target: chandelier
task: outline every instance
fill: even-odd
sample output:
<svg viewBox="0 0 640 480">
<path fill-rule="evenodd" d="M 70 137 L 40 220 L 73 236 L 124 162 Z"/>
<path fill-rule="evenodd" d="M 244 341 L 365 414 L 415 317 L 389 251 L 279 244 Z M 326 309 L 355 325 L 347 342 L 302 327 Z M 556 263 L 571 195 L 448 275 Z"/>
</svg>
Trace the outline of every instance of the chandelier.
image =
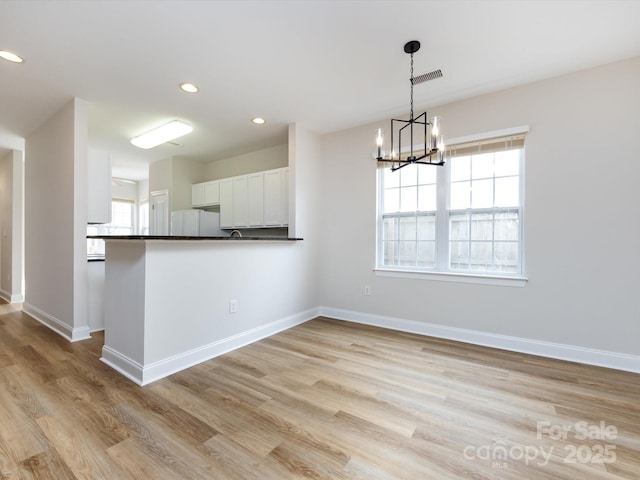
<svg viewBox="0 0 640 480">
<path fill-rule="evenodd" d="M 414 78 L 414 65 L 413 56 L 420 48 L 420 41 L 414 40 L 404 44 L 404 52 L 410 54 L 410 114 L 408 120 L 396 119 L 391 119 L 391 146 L 389 151 L 384 151 L 384 133 L 382 128 L 376 130 L 376 145 L 377 149 L 376 160 L 380 162 L 390 162 L 392 172 L 411 164 L 444 165 L 444 145 L 439 117 L 434 117 L 428 122 L 426 111 L 414 118 L 413 97 L 413 88 L 415 84 L 441 77 L 443 72 L 437 70 Z"/>
</svg>

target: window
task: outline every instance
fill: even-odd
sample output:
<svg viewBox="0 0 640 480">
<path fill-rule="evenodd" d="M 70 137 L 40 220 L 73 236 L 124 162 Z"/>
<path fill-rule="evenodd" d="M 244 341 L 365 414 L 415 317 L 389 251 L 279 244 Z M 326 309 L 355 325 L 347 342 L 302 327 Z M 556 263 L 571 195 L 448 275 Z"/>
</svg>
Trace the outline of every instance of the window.
<svg viewBox="0 0 640 480">
<path fill-rule="evenodd" d="M 387 168 L 379 169 L 378 243 L 377 268 L 383 270 L 470 274 L 489 276 L 510 276 L 519 277 L 523 275 L 523 205 L 524 127 L 516 134 L 501 135 L 487 134 L 487 140 L 475 138 L 471 141 L 453 143 L 447 147 L 447 162 L 445 167 L 422 165 L 409 165 L 395 172 Z"/>
<path fill-rule="evenodd" d="M 135 219 L 134 212 L 134 202 L 127 200 L 117 200 L 113 199 L 111 204 L 112 208 L 111 222 L 107 224 L 95 225 L 88 225 L 87 230 L 87 235 L 130 235 L 134 234 Z M 105 254 L 105 247 L 104 240 L 100 239 L 87 239 L 87 253 L 89 257 L 102 258 Z"/>
</svg>

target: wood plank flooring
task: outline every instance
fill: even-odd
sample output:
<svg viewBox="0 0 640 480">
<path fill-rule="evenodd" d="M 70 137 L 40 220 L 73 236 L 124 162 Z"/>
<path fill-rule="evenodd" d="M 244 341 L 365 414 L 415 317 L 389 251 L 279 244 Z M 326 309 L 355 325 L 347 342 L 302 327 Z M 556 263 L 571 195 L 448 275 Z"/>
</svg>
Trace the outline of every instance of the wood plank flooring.
<svg viewBox="0 0 640 480">
<path fill-rule="evenodd" d="M 280 480 L 304 478 L 321 479 L 493 479 L 640 479 L 640 375 L 462 344 L 320 318 L 141 388 L 99 361 L 103 335 L 72 345 L 10 305 L 0 305 L 0 479 L 161 479 Z"/>
</svg>

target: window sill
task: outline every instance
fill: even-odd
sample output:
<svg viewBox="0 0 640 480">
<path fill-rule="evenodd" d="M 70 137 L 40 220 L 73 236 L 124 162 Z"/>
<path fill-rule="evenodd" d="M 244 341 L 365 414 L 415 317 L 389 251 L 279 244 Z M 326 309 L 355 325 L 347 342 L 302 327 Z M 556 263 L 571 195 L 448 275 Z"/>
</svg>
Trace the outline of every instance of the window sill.
<svg viewBox="0 0 640 480">
<path fill-rule="evenodd" d="M 518 276 L 501 276 L 493 275 L 464 273 L 442 272 L 429 272 L 410 270 L 403 270 L 379 268 L 373 268 L 376 276 L 399 278 L 407 278 L 436 281 L 463 283 L 500 286 L 517 287 L 525 287 L 528 280 L 528 277 Z"/>
</svg>

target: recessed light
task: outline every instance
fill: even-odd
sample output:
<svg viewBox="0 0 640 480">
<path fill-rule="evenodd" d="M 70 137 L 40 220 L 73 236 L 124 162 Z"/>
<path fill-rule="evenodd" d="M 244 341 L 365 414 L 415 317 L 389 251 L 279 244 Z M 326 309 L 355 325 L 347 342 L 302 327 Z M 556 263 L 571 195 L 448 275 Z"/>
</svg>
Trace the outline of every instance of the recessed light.
<svg viewBox="0 0 640 480">
<path fill-rule="evenodd" d="M 181 82 L 180 87 L 184 92 L 191 93 L 197 93 L 200 89 L 195 85 L 191 83 L 182 83 Z"/>
<path fill-rule="evenodd" d="M 139 136 L 132 139 L 131 143 L 139 148 L 148 149 L 180 137 L 189 133 L 193 130 L 193 127 L 181 121 L 175 120 Z"/>
<path fill-rule="evenodd" d="M 8 51 L 2 50 L 0 50 L 0 58 L 2 58 L 8 61 L 15 63 L 22 63 L 24 62 L 23 58 L 14 53 Z"/>
<path fill-rule="evenodd" d="M 256 117 L 251 120 L 254 124 L 259 124 L 259 125 L 267 123 L 266 122 L 266 120 L 260 117 Z"/>
</svg>

